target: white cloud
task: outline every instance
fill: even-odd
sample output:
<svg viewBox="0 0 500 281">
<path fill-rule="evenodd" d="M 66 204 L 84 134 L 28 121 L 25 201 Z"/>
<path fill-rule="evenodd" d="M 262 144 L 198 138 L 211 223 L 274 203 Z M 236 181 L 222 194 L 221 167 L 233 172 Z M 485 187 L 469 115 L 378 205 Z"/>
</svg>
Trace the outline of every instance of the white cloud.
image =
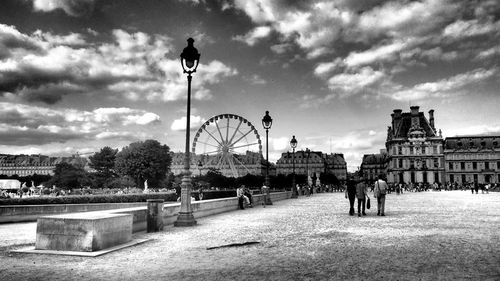
<svg viewBox="0 0 500 281">
<path fill-rule="evenodd" d="M 269 141 L 272 145 L 273 150 L 277 151 L 281 151 L 281 152 L 289 150 L 290 146 L 289 147 L 290 138 L 286 137 L 281 137 L 279 138 L 269 138 Z"/>
<path fill-rule="evenodd" d="M 439 80 L 434 82 L 430 82 L 418 84 L 410 88 L 400 90 L 389 93 L 389 96 L 394 99 L 400 101 L 405 101 L 409 99 L 414 100 L 418 100 L 430 98 L 441 98 L 457 94 L 463 88 L 469 86 L 476 85 L 498 74 L 498 68 L 487 69 L 480 68 L 468 72 L 459 74 L 448 78 Z"/>
<path fill-rule="evenodd" d="M 61 9 L 69 15 L 77 17 L 87 15 L 91 13 L 94 8 L 94 4 L 95 0 L 33 0 L 33 7 L 35 11 L 42 12 L 50 12 L 57 9 Z"/>
<path fill-rule="evenodd" d="M 366 87 L 374 84 L 381 81 L 386 78 L 386 74 L 382 71 L 374 70 L 370 67 L 364 67 L 352 73 L 344 73 L 336 75 L 328 79 L 328 87 L 333 91 L 341 90 L 342 92 L 339 96 L 346 96 L 354 94 Z"/>
<path fill-rule="evenodd" d="M 447 136 L 445 137 L 462 136 L 485 135 L 499 135 L 500 133 L 500 124 L 493 124 L 491 125 L 479 125 L 464 127 L 447 128 L 443 133 Z"/>
<path fill-rule="evenodd" d="M 462 20 L 459 20 L 448 25 L 443 31 L 443 36 L 449 37 L 455 39 L 475 36 L 487 34 L 495 35 L 500 33 L 500 21 L 494 22 L 481 22 L 476 19 L 466 21 Z"/>
<path fill-rule="evenodd" d="M 65 109 L 59 110 L 36 106 L 31 106 L 22 104 L 1 102 L 0 107 L 0 128 L 3 132 L 3 140 L 7 143 L 18 146 L 30 144 L 44 144 L 56 142 L 63 142 L 80 139 L 82 141 L 97 139 L 108 139 L 116 137 L 122 139 L 128 137 L 131 139 L 136 138 L 140 129 L 135 128 L 136 132 L 130 133 L 130 126 L 140 126 L 153 125 L 159 122 L 159 116 L 153 113 L 141 110 L 126 108 L 98 108 L 92 111 L 85 111 L 73 109 Z"/>
<path fill-rule="evenodd" d="M 233 40 L 240 41 L 245 43 L 250 46 L 252 46 L 256 44 L 258 40 L 268 37 L 271 32 L 271 28 L 267 26 L 259 26 L 248 32 L 246 35 L 242 36 L 240 35 L 233 37 Z"/>
<path fill-rule="evenodd" d="M 274 0 L 235 0 L 235 6 L 242 10 L 246 12 L 246 13 L 254 22 L 262 24 L 262 23 L 271 22 L 275 20 L 276 11 L 274 9 L 273 4 Z"/>
<path fill-rule="evenodd" d="M 399 57 L 396 55 L 401 51 L 410 46 L 411 44 L 409 40 L 405 41 L 397 40 L 387 45 L 380 46 L 371 48 L 371 49 L 361 52 L 351 52 L 344 60 L 345 64 L 350 67 L 354 67 L 364 65 L 368 65 L 377 62 L 388 60 L 393 60 Z"/>
<path fill-rule="evenodd" d="M 174 131 L 185 131 L 186 129 L 187 119 L 185 116 L 178 119 L 174 120 L 171 125 L 171 130 Z M 197 130 L 206 120 L 204 119 L 200 116 L 195 116 L 191 115 L 190 118 L 190 130 Z"/>
</svg>

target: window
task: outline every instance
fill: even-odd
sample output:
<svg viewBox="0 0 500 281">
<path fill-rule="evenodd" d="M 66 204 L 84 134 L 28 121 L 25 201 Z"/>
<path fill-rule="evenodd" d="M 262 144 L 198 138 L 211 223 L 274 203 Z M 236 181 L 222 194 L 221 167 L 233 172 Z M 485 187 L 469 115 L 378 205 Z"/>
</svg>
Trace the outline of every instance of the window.
<svg viewBox="0 0 500 281">
<path fill-rule="evenodd" d="M 478 182 L 478 175 L 476 174 L 473 175 L 474 181 L 474 182 Z"/>
<path fill-rule="evenodd" d="M 439 161 L 436 157 L 434 160 L 434 167 L 437 168 L 439 167 Z"/>
<path fill-rule="evenodd" d="M 472 164 L 473 166 L 473 170 L 477 170 L 477 162 L 473 162 Z"/>
<path fill-rule="evenodd" d="M 449 170 L 453 170 L 453 163 L 449 163 Z"/>
<path fill-rule="evenodd" d="M 399 146 L 398 149 L 398 154 L 401 155 L 403 154 L 402 150 L 402 146 Z"/>
<path fill-rule="evenodd" d="M 461 170 L 465 170 L 465 162 L 461 162 L 460 165 Z"/>
<path fill-rule="evenodd" d="M 398 159 L 399 164 L 398 162 L 399 165 L 398 166 L 399 168 L 403 168 L 403 159 Z"/>
<path fill-rule="evenodd" d="M 413 159 L 411 159 L 410 162 L 410 168 L 414 169 L 415 168 L 415 164 Z"/>
<path fill-rule="evenodd" d="M 466 176 L 467 175 L 463 174 L 461 176 L 461 181 L 462 183 L 466 183 L 467 181 L 466 180 Z"/>
<path fill-rule="evenodd" d="M 454 175 L 450 175 L 450 182 L 453 183 L 454 183 L 455 179 L 454 181 Z"/>
<path fill-rule="evenodd" d="M 413 155 L 414 149 L 413 147 L 410 147 L 410 155 Z"/>
<path fill-rule="evenodd" d="M 438 147 L 437 146 L 433 146 L 433 154 L 437 154 L 438 152 Z"/>
<path fill-rule="evenodd" d="M 485 169 L 490 169 L 490 167 L 489 162 L 487 162 L 483 163 L 485 164 Z"/>
</svg>

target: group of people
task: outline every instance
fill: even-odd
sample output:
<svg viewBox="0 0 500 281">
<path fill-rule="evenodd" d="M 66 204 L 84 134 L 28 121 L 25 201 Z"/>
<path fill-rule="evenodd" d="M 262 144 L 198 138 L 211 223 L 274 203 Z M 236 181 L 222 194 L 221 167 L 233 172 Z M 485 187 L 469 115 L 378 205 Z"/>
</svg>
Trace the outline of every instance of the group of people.
<svg viewBox="0 0 500 281">
<path fill-rule="evenodd" d="M 353 216 L 355 213 L 354 204 L 357 198 L 357 209 L 358 217 L 366 216 L 366 212 L 367 204 L 370 204 L 370 198 L 368 194 L 368 185 L 361 179 L 357 181 L 353 179 L 349 179 L 347 182 L 347 187 L 345 191 L 345 198 L 348 199 L 350 204 L 349 215 Z M 379 175 L 377 180 L 374 184 L 374 197 L 377 201 L 377 216 L 385 216 L 385 201 L 387 192 L 389 188 L 387 184 L 383 179 L 383 175 Z"/>
</svg>

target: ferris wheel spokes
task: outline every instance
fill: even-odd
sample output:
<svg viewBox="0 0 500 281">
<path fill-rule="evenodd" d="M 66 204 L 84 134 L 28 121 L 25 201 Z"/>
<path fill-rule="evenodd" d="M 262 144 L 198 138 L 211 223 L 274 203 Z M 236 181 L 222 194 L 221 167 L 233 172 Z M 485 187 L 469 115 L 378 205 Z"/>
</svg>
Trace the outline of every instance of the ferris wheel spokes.
<svg viewBox="0 0 500 281">
<path fill-rule="evenodd" d="M 208 135 L 211 136 L 220 146 L 224 145 L 220 142 L 219 141 L 219 140 L 212 135 L 206 128 L 203 128 Z"/>
<path fill-rule="evenodd" d="M 231 138 L 228 142 L 228 143 L 232 143 L 233 140 L 236 135 L 237 132 L 239 132 L 239 129 L 241 125 L 243 122 L 243 120 L 238 120 L 240 121 L 238 125 L 233 133 Z"/>
<path fill-rule="evenodd" d="M 233 144 L 237 143 L 244 138 L 250 133 L 254 130 L 251 130 L 249 131 L 242 136 L 237 140 L 229 144 L 230 145 L 235 145 Z"/>
</svg>

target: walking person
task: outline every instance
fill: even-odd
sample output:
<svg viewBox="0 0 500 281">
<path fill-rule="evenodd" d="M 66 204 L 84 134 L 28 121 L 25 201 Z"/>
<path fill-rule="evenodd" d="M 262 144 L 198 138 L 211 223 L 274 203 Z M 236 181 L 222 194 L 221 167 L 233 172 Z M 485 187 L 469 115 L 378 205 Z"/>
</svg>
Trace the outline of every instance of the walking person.
<svg viewBox="0 0 500 281">
<path fill-rule="evenodd" d="M 367 186 L 364 182 L 362 177 L 356 186 L 356 196 L 358 203 L 357 209 L 358 213 L 358 217 L 361 217 L 361 215 L 366 216 L 365 210 L 366 206 L 366 198 L 370 198 L 368 196 L 368 191 Z"/>
<path fill-rule="evenodd" d="M 379 174 L 378 179 L 375 183 L 375 186 L 374 195 L 377 199 L 377 210 L 378 208 L 377 215 L 380 216 L 385 216 L 385 203 L 386 195 L 388 187 L 386 182 L 383 179 L 384 175 L 380 175 Z"/>
<path fill-rule="evenodd" d="M 352 177 L 350 177 L 347 182 L 347 187 L 345 190 L 345 196 L 346 200 L 348 197 L 350 206 L 349 212 L 349 215 L 354 215 L 354 204 L 356 196 L 356 184 Z"/>
</svg>

